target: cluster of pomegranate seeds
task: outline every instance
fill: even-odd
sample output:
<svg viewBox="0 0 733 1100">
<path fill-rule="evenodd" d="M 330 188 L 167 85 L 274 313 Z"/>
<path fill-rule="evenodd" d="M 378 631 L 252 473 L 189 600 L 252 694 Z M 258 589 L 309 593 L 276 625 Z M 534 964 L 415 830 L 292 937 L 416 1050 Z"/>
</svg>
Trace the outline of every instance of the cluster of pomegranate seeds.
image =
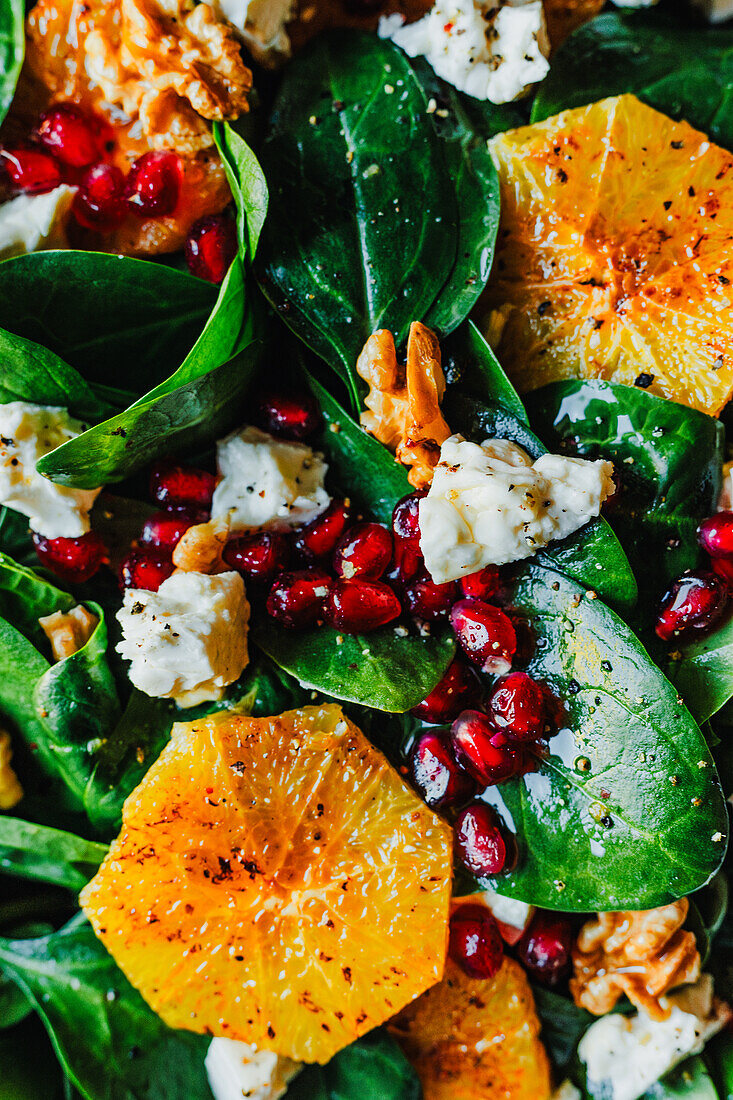
<svg viewBox="0 0 733 1100">
<path fill-rule="evenodd" d="M 545 984 L 553 985 L 566 975 L 570 968 L 573 939 L 573 933 L 570 921 L 559 914 L 541 910 L 536 912 L 529 926 L 518 943 L 518 952 L 521 962 L 532 975 Z"/>
<path fill-rule="evenodd" d="M 91 530 L 78 538 L 68 538 L 62 537 L 50 538 L 34 533 L 32 537 L 36 553 L 41 563 L 61 579 L 71 584 L 81 584 L 92 578 L 107 559 L 107 550 L 100 536 Z"/>
<path fill-rule="evenodd" d="M 449 949 L 450 957 L 469 975 L 476 978 L 487 979 L 493 978 L 500 968 L 503 960 L 503 944 L 497 923 L 489 909 L 484 905 L 466 903 L 458 906 L 450 918 Z"/>
<path fill-rule="evenodd" d="M 190 272 L 199 277 L 218 285 L 222 282 L 238 249 L 236 227 L 232 218 L 224 214 L 207 216 L 198 220 L 190 230 L 185 246 L 185 259 Z"/>
</svg>

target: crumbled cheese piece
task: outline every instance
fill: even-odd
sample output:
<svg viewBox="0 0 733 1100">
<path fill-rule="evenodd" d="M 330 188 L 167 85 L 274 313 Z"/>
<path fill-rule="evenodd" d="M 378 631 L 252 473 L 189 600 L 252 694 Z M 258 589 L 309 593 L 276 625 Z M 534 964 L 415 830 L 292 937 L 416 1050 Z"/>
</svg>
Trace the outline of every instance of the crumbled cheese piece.
<svg viewBox="0 0 733 1100">
<path fill-rule="evenodd" d="M 125 592 L 123 605 L 116 615 L 124 634 L 116 650 L 130 662 L 129 678 L 136 687 L 150 696 L 174 699 L 181 706 L 192 706 L 202 702 L 220 700 L 226 687 L 238 678 L 248 663 L 247 635 L 250 610 L 242 578 L 238 573 L 229 572 L 211 576 L 190 572 L 179 572 L 166 579 L 155 593 L 140 589 L 129 589 Z"/>
<path fill-rule="evenodd" d="M 304 444 L 282 441 L 254 427 L 245 427 L 217 443 L 218 468 L 222 478 L 215 490 L 212 503 L 212 515 L 228 519 L 232 531 L 269 526 L 293 526 L 312 520 L 329 505 L 330 498 L 324 487 L 324 479 L 328 468 L 322 456 Z"/>
<path fill-rule="evenodd" d="M 692 6 L 698 10 L 711 23 L 720 23 L 733 16 L 733 0 L 691 0 Z M 650 3 L 656 3 L 658 0 L 650 0 Z"/>
<path fill-rule="evenodd" d="M 291 44 L 285 26 L 295 15 L 295 0 L 204 0 L 213 7 L 219 19 L 226 19 L 238 32 L 254 58 L 266 66 L 274 65 L 290 56 Z"/>
<path fill-rule="evenodd" d="M 570 1080 L 566 1079 L 552 1093 L 550 1100 L 582 1100 L 582 1095 L 580 1091 Z"/>
<path fill-rule="evenodd" d="M 20 400 L 0 405 L 0 503 L 26 515 L 33 530 L 49 538 L 63 537 L 76 538 L 90 530 L 89 513 L 100 489 L 80 490 L 57 485 L 36 472 L 35 465 L 39 459 L 67 441 L 75 438 L 85 430 L 85 425 L 69 416 L 66 408 L 35 405 Z"/>
<path fill-rule="evenodd" d="M 50 642 L 54 661 L 60 661 L 66 659 L 84 647 L 91 637 L 99 622 L 99 618 L 83 605 L 79 604 L 67 612 L 57 611 L 50 615 L 38 618 L 39 624 Z"/>
<path fill-rule="evenodd" d="M 23 790 L 15 772 L 11 765 L 12 753 L 10 735 L 4 730 L 0 729 L 0 811 L 8 811 L 14 808 L 23 797 Z"/>
<path fill-rule="evenodd" d="M 428 495 L 420 501 L 419 514 L 422 550 L 429 573 L 436 583 L 445 583 L 477 571 L 490 563 L 498 565 L 528 558 L 551 541 L 565 537 L 599 514 L 602 502 L 614 491 L 612 463 L 545 454 L 533 462 L 524 450 L 510 441 L 490 439 L 479 445 L 455 435 L 444 442 Z"/>
<path fill-rule="evenodd" d="M 288 1084 L 302 1068 L 302 1064 L 268 1051 L 258 1051 L 255 1046 L 225 1038 L 214 1038 L 209 1046 L 205 1060 L 205 1064 L 211 1090 L 215 1100 L 241 1100 L 245 1097 L 249 1100 L 277 1100 L 285 1094 Z"/>
<path fill-rule="evenodd" d="M 497 921 L 501 924 L 506 925 L 523 932 L 529 924 L 534 913 L 534 907 L 524 902 L 504 896 L 491 889 L 481 891 L 481 899 L 491 911 Z"/>
<path fill-rule="evenodd" d="M 0 206 L 0 260 L 14 256 L 46 249 L 56 249 L 68 247 L 66 236 L 66 225 L 76 188 L 64 184 L 47 193 L 35 195 L 21 194 Z"/>
<path fill-rule="evenodd" d="M 494 0 L 437 0 L 432 9 L 419 21 L 405 25 L 403 16 L 399 14 L 382 17 L 379 26 L 379 36 L 391 39 L 411 57 L 425 56 L 437 75 L 460 90 L 478 99 L 501 103 L 516 99 L 530 86 L 542 80 L 548 71 L 549 40 L 547 36 L 542 3 L 538 0 L 513 4 L 499 3 Z"/>
</svg>

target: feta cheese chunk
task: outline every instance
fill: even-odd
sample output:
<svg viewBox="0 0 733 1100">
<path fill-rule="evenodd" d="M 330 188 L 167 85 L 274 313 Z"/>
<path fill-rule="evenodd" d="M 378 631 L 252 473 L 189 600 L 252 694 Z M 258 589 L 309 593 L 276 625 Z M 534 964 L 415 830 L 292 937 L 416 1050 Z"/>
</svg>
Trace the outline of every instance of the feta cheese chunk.
<svg viewBox="0 0 733 1100">
<path fill-rule="evenodd" d="M 379 36 L 389 38 L 411 57 L 424 56 L 439 77 L 477 99 L 503 103 L 516 99 L 530 86 L 542 80 L 548 71 L 549 40 L 547 36 L 542 3 L 538 0 L 516 3 L 499 3 L 495 0 L 437 0 L 432 9 L 419 21 L 407 25 L 400 14 L 382 17 L 379 26 Z"/>
<path fill-rule="evenodd" d="M 64 184 L 45 194 L 31 195 L 21 194 L 0 206 L 0 260 L 18 255 L 45 249 L 55 249 L 68 247 L 66 236 L 66 223 L 76 189 Z"/>
<path fill-rule="evenodd" d="M 79 490 L 57 485 L 38 473 L 35 468 L 38 460 L 69 440 L 74 439 L 85 430 L 85 425 L 71 417 L 65 408 L 37 405 L 21 401 L 0 404 L 0 503 L 28 516 L 31 529 L 48 538 L 77 538 L 90 530 L 89 513 L 101 489 Z"/>
<path fill-rule="evenodd" d="M 291 46 L 285 25 L 295 15 L 295 0 L 205 0 L 215 11 L 219 18 L 227 20 L 236 30 L 255 59 L 267 66 L 274 65 L 290 56 Z"/>
<path fill-rule="evenodd" d="M 280 440 L 254 427 L 245 427 L 217 443 L 218 470 L 222 477 L 213 495 L 212 515 L 227 519 L 233 532 L 267 526 L 295 526 L 313 519 L 328 506 L 330 498 L 324 487 L 324 479 L 328 468 L 320 454 L 314 453 L 308 445 Z"/>
<path fill-rule="evenodd" d="M 733 16 L 733 0 L 691 0 L 692 6 L 702 14 L 709 22 L 714 24 L 722 22 Z M 656 3 L 659 0 L 650 0 L 650 2 Z"/>
<path fill-rule="evenodd" d="M 599 514 L 602 502 L 614 491 L 612 463 L 545 454 L 534 462 L 520 446 L 505 440 L 489 439 L 478 445 L 456 434 L 444 442 L 428 495 L 419 502 L 420 542 L 427 569 L 435 583 L 445 583 L 475 572 L 488 564 L 499 565 L 528 558 L 551 541 L 565 537 Z"/>
<path fill-rule="evenodd" d="M 288 1084 L 302 1068 L 302 1064 L 268 1051 L 258 1051 L 256 1047 L 245 1043 L 225 1038 L 214 1038 L 209 1046 L 205 1060 L 205 1066 L 214 1100 L 241 1100 L 245 1097 L 249 1100 L 278 1100 L 285 1094 Z"/>
<path fill-rule="evenodd" d="M 130 662 L 129 678 L 138 689 L 153 697 L 171 698 L 186 707 L 221 698 L 225 688 L 239 677 L 249 660 L 247 638 L 250 609 L 243 580 L 237 572 L 227 572 L 212 576 L 193 572 L 178 572 L 166 579 L 155 592 L 139 589 L 126 589 L 123 605 L 116 615 L 124 634 L 116 650 Z"/>
</svg>

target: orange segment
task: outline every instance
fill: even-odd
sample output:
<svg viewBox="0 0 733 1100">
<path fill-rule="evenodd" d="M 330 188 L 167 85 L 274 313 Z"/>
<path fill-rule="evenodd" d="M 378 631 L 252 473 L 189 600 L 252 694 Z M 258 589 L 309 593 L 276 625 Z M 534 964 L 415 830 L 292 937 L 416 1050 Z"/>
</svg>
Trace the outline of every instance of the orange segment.
<svg viewBox="0 0 733 1100">
<path fill-rule="evenodd" d="M 650 391 L 713 414 L 720 412 L 733 390 L 733 156 L 684 122 L 675 122 L 627 94 L 563 113 L 543 122 L 498 135 L 490 143 L 501 181 L 502 213 L 495 264 L 483 304 L 488 314 L 500 309 L 507 318 L 498 347 L 499 358 L 518 387 L 525 391 L 565 377 L 603 378 L 632 385 L 641 373 L 653 375 Z"/>
<path fill-rule="evenodd" d="M 98 936 L 151 1006 L 169 1025 L 241 1040 L 299 1061 L 326 1061 L 338 1050 L 389 1017 L 441 978 L 446 950 L 451 877 L 451 830 L 418 799 L 337 705 L 323 705 L 261 719 L 225 714 L 175 726 L 170 743 L 125 804 L 122 829 L 97 875 L 82 893 L 81 902 Z"/>
<path fill-rule="evenodd" d="M 443 981 L 402 1012 L 390 1025 L 390 1030 L 416 1069 L 422 1085 L 424 1100 L 547 1100 L 550 1094 L 550 1072 L 548 1058 L 539 1037 L 539 1024 L 530 987 L 525 973 L 516 961 L 506 957 L 500 970 L 492 980 L 471 979 L 449 959 Z"/>
</svg>

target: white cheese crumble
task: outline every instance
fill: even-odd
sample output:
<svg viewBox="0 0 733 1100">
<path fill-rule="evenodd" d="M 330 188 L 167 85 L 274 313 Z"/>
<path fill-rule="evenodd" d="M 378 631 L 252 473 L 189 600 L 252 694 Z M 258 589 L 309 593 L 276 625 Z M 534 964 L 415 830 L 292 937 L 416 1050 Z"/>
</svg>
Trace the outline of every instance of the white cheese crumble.
<svg viewBox="0 0 733 1100">
<path fill-rule="evenodd" d="M 21 194 L 0 206 L 0 260 L 18 255 L 46 249 L 55 249 L 68 247 L 66 236 L 66 225 L 76 188 L 64 184 L 44 194 L 32 195 Z"/>
<path fill-rule="evenodd" d="M 551 541 L 565 537 L 599 514 L 602 502 L 614 491 L 612 463 L 546 454 L 534 462 L 520 446 L 505 440 L 487 439 L 480 445 L 455 435 L 444 442 L 428 495 L 419 502 L 420 542 L 427 569 L 436 584 L 455 580 L 491 564 L 499 565 L 528 558 Z"/>
<path fill-rule="evenodd" d="M 534 913 L 534 906 L 518 900 L 503 896 L 490 888 L 481 892 L 481 899 L 491 911 L 498 922 L 523 932 L 529 924 Z"/>
<path fill-rule="evenodd" d="M 214 1100 L 242 1100 L 243 1096 L 249 1100 L 278 1100 L 285 1094 L 288 1084 L 302 1068 L 302 1064 L 268 1051 L 258 1051 L 255 1046 L 225 1038 L 214 1038 L 209 1046 L 205 1060 L 205 1066 Z"/>
<path fill-rule="evenodd" d="M 125 592 L 123 605 L 117 614 L 123 637 L 116 650 L 130 662 L 129 678 L 138 689 L 153 697 L 172 698 L 182 707 L 220 699 L 226 687 L 238 678 L 248 663 L 247 637 L 250 608 L 241 576 L 233 571 L 211 576 L 193 572 L 177 572 L 163 582 L 157 592 L 131 588 Z"/>
<path fill-rule="evenodd" d="M 100 489 L 80 490 L 57 485 L 38 473 L 35 468 L 38 460 L 64 443 L 80 435 L 87 426 L 69 416 L 66 408 L 36 405 L 21 400 L 0 405 L 0 503 L 28 516 L 31 529 L 48 538 L 77 538 L 90 530 L 89 513 Z"/>
<path fill-rule="evenodd" d="M 212 515 L 227 519 L 233 532 L 267 526 L 295 526 L 313 519 L 329 505 L 330 498 L 324 487 L 324 479 L 328 468 L 321 454 L 315 453 L 307 445 L 280 440 L 254 427 L 245 427 L 217 443 L 218 470 L 222 478 L 215 490 L 212 503 Z"/>
<path fill-rule="evenodd" d="M 692 6 L 699 11 L 711 24 L 720 23 L 733 16 L 733 0 L 691 0 Z M 657 0 L 650 0 L 656 4 Z"/>
<path fill-rule="evenodd" d="M 290 56 L 291 46 L 285 26 L 295 15 L 295 0 L 205 0 L 215 11 L 219 18 L 227 20 L 240 35 L 253 57 L 264 65 L 274 65 Z"/>
<path fill-rule="evenodd" d="M 391 39 L 411 57 L 424 56 L 439 77 L 477 99 L 503 103 L 516 99 L 530 86 L 542 80 L 549 69 L 549 48 L 542 3 L 538 0 L 516 3 L 499 3 L 495 0 L 437 0 L 432 9 L 419 21 L 406 25 L 401 14 L 381 17 L 378 35 Z"/>
</svg>

